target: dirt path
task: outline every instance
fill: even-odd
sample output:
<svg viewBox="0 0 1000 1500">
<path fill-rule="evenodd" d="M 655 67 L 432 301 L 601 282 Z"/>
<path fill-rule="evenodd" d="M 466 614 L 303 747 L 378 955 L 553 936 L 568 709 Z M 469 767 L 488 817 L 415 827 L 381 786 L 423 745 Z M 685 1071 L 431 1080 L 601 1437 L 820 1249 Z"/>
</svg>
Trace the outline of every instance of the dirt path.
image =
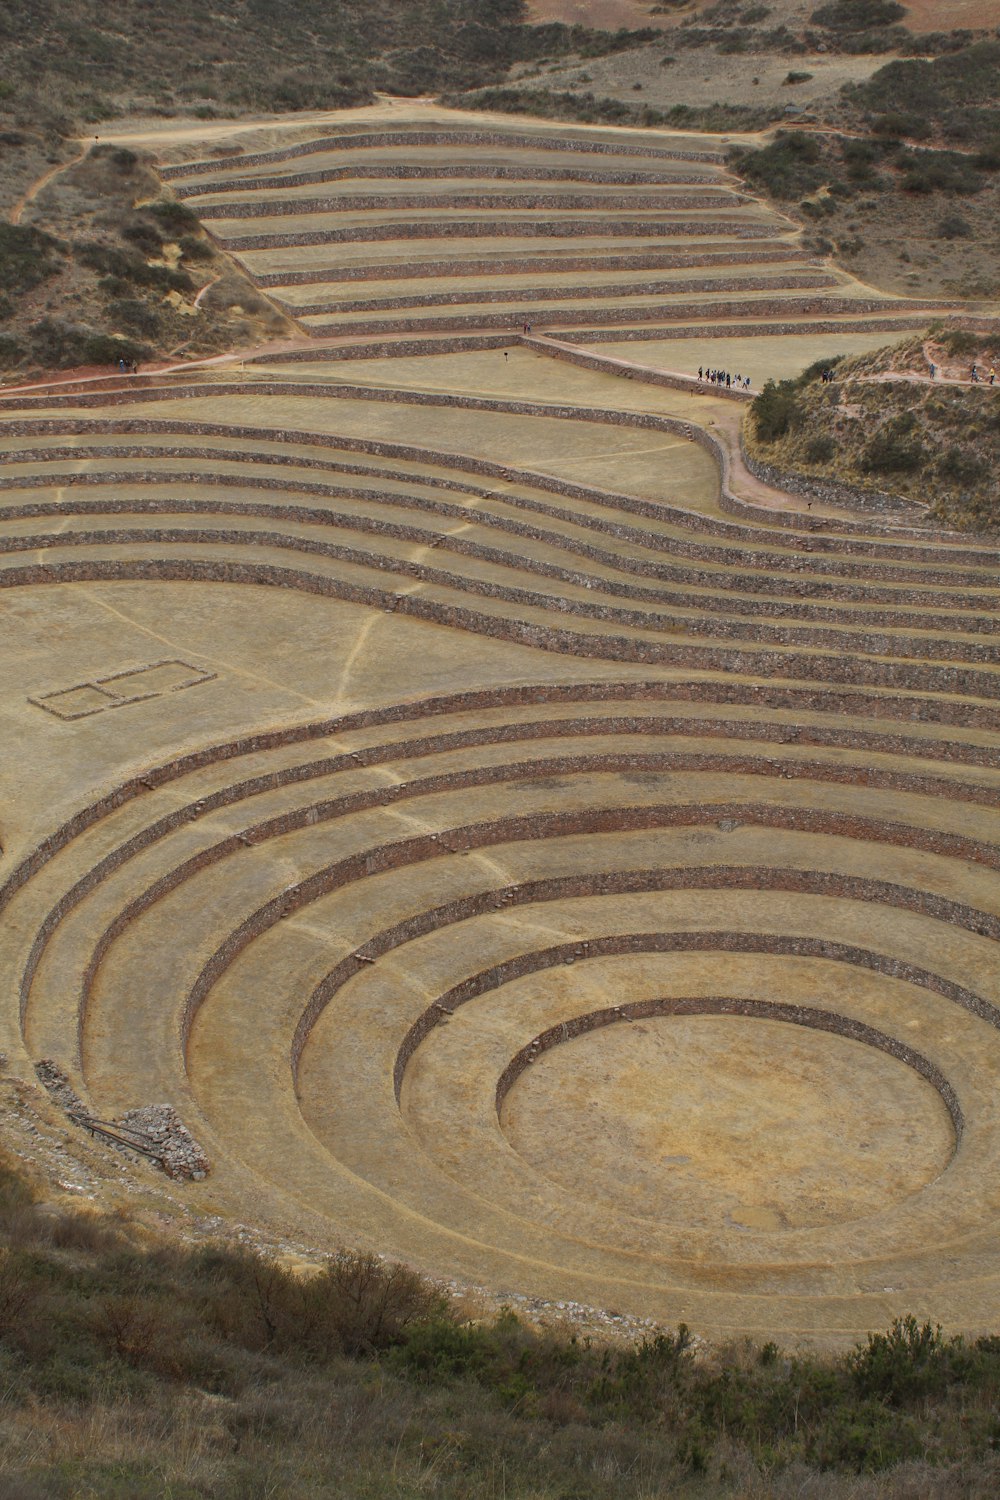
<svg viewBox="0 0 1000 1500">
<path fill-rule="evenodd" d="M 552 128 L 551 118 L 446 108 L 431 96 L 413 98 L 379 95 L 375 104 L 352 109 L 307 111 L 285 116 L 264 116 L 206 122 L 192 118 L 184 121 L 135 120 L 129 127 L 115 121 L 115 128 L 102 131 L 101 141 L 157 150 L 271 132 L 314 131 L 315 127 L 396 123 L 410 119 L 459 126 L 467 122 L 496 125 L 514 132 L 532 126 Z M 654 143 L 658 137 L 675 139 L 691 137 L 712 148 L 737 134 L 748 143 L 763 142 L 766 132 L 707 132 L 670 128 L 656 129 L 570 122 L 566 126 L 574 132 L 634 136 L 638 134 Z"/>
<path fill-rule="evenodd" d="M 83 160 L 90 148 L 90 141 L 81 144 L 81 150 L 70 160 L 53 166 L 32 184 L 12 208 L 10 222 L 14 225 L 19 225 L 26 208 L 54 178 Z"/>
</svg>

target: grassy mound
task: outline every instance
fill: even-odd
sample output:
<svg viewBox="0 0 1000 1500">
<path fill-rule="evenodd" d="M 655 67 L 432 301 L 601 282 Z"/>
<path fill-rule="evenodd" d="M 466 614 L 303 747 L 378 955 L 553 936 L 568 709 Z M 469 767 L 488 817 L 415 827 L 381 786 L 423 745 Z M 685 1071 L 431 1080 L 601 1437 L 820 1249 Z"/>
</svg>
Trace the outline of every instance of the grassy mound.
<svg viewBox="0 0 1000 1500">
<path fill-rule="evenodd" d="M 0 1487 L 11 1497 L 204 1497 L 437 1496 L 447 1500 L 500 1495 L 603 1500 L 667 1493 L 693 1497 L 758 1494 L 874 1495 L 855 1476 L 879 1472 L 878 1495 L 984 1496 L 995 1491 L 1000 1339 L 967 1342 L 906 1317 L 840 1359 L 785 1358 L 772 1343 L 697 1353 L 689 1330 L 651 1335 L 638 1344 L 598 1347 L 558 1329 L 531 1329 L 511 1313 L 474 1319 L 416 1274 L 371 1255 L 342 1252 L 304 1273 L 241 1245 L 187 1247 L 153 1238 L 129 1221 L 38 1203 L 27 1181 L 8 1162 L 0 1167 L 0 1360 L 6 1392 Z"/>
<path fill-rule="evenodd" d="M 990 369 L 1000 369 L 1000 335 L 987 336 L 967 330 L 938 330 L 853 359 L 818 361 L 796 379 L 769 383 L 750 408 L 746 437 L 751 453 L 781 468 L 886 491 L 927 504 L 937 519 L 961 529 L 992 531 L 1000 527 L 1000 385 L 988 385 Z M 832 370 L 834 379 L 824 384 L 821 371 Z M 973 365 L 981 377 L 977 384 L 970 381 Z"/>
</svg>

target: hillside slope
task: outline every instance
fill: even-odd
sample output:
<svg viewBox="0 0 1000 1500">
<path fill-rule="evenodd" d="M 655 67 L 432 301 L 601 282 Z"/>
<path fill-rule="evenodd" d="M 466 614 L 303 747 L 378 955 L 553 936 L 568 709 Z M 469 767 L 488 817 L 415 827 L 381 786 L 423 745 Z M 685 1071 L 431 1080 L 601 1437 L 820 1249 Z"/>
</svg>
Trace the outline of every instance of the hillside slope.
<svg viewBox="0 0 1000 1500">
<path fill-rule="evenodd" d="M 751 453 L 777 467 L 888 492 L 930 505 L 934 518 L 964 530 L 992 531 L 1000 527 L 1000 385 L 990 385 L 991 371 L 1000 367 L 1000 330 L 993 334 L 938 330 L 926 339 L 916 336 L 882 350 L 848 359 L 817 362 L 797 380 L 769 383 L 750 411 L 746 436 Z M 823 382 L 820 368 L 832 369 L 833 381 Z M 973 367 L 979 378 L 971 382 Z"/>
</svg>

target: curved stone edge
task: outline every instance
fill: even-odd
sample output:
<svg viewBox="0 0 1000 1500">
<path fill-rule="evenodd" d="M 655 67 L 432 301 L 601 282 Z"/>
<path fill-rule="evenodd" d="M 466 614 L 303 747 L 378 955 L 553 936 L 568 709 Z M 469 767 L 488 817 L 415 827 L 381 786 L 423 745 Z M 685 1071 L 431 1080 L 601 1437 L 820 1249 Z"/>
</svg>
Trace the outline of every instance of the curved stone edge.
<svg viewBox="0 0 1000 1500">
<path fill-rule="evenodd" d="M 717 650 L 680 644 L 678 638 L 695 636 L 774 647 L 802 647 L 808 650 L 838 649 L 847 660 L 892 656 L 892 668 L 904 677 L 909 661 L 948 663 L 946 671 L 955 672 L 954 689 L 966 688 L 987 697 L 1000 696 L 1000 683 L 983 674 L 964 676 L 957 669 L 958 664 L 1000 665 L 1000 652 L 994 642 L 928 635 L 885 635 L 853 626 L 831 629 L 819 623 L 782 624 L 766 620 L 732 620 L 723 614 L 680 620 L 656 612 L 666 606 L 657 598 L 646 611 L 548 593 L 447 570 L 382 552 L 275 531 L 227 530 L 220 528 L 113 528 L 97 531 L 66 531 L 19 535 L 0 545 L 0 558 L 28 553 L 65 552 L 94 547 L 217 546 L 311 555 L 398 577 L 415 579 L 448 591 L 558 615 L 566 620 L 601 622 L 640 632 L 639 636 L 612 639 L 607 653 L 618 660 L 623 650 L 650 649 L 659 654 L 639 659 L 679 661 L 695 666 L 690 650 Z M 588 576 L 532 563 L 532 559 L 498 548 L 486 548 L 458 540 L 452 544 L 453 553 L 513 571 L 533 572 L 584 587 Z M 330 515 L 326 523 L 371 534 L 432 543 L 436 534 L 371 518 L 368 525 Z M 775 657 L 770 665 L 788 675 L 801 677 L 803 663 Z M 364 590 L 353 596 L 385 607 L 381 589 Z M 830 658 L 824 659 L 815 674 L 837 681 Z M 444 602 L 427 599 L 421 605 L 428 619 L 433 608 L 449 608 Z M 466 627 L 481 631 L 483 616 L 468 614 Z M 547 644 L 548 626 L 535 626 L 537 644 Z M 945 681 L 928 670 L 927 681 L 943 691 Z M 7 586 L 8 573 L 0 571 L 0 587 Z M 393 596 L 393 609 L 403 608 L 400 596 Z M 323 582 L 323 575 L 311 575 L 314 584 Z"/>
<path fill-rule="evenodd" d="M 553 1047 L 609 1025 L 645 1019 L 679 1016 L 736 1016 L 781 1022 L 835 1034 L 880 1050 L 913 1069 L 933 1086 L 950 1114 L 954 1132 L 952 1156 L 958 1151 L 966 1124 L 957 1093 L 941 1069 L 922 1054 L 901 1041 L 854 1018 L 824 1009 L 738 997 L 689 997 L 660 997 L 597 1010 L 568 1020 L 537 1035 L 510 1060 L 497 1082 L 494 1104 L 499 1121 L 505 1099 L 516 1082 L 537 1059 Z"/>
<path fill-rule="evenodd" d="M 624 238 L 704 238 L 722 236 L 743 240 L 773 240 L 773 227 L 743 219 L 694 220 L 661 219 L 609 221 L 606 217 L 590 219 L 506 219 L 500 226 L 496 221 L 479 219 L 403 220 L 387 223 L 223 238 L 212 230 L 207 231 L 228 252 L 322 244 L 351 243 L 374 243 L 404 239 L 497 238 L 499 229 L 504 237 L 573 239 L 587 236 L 605 241 Z"/>
<path fill-rule="evenodd" d="M 237 168 L 290 160 L 329 150 L 402 146 L 496 145 L 582 154 L 629 156 L 638 158 L 702 162 L 725 165 L 724 152 L 653 146 L 625 140 L 612 141 L 501 130 L 452 129 L 444 126 L 434 129 L 353 131 L 349 129 L 294 145 L 261 152 L 245 153 L 235 156 L 160 166 L 159 173 L 166 180 L 218 171 L 221 165 Z"/>
<path fill-rule="evenodd" d="M 357 163 L 347 166 L 272 175 L 216 175 L 206 181 L 184 184 L 182 179 L 174 190 L 182 200 L 239 191 L 258 192 L 352 180 L 445 181 L 489 180 L 515 182 L 550 182 L 668 189 L 674 186 L 724 186 L 723 174 L 688 171 L 672 172 L 668 178 L 626 169 L 604 169 L 566 168 L 471 162 L 455 165 L 414 164 L 401 162 Z"/>
<path fill-rule="evenodd" d="M 893 514 L 911 518 L 929 512 L 929 507 L 921 502 L 887 492 L 868 488 L 829 478 L 808 475 L 774 466 L 749 452 L 744 434 L 741 430 L 739 441 L 742 459 L 747 468 L 757 479 L 771 487 L 804 498 L 833 504 L 864 513 Z"/>
<path fill-rule="evenodd" d="M 433 293 L 420 297 L 369 297 L 344 302 L 332 301 L 302 304 L 290 302 L 275 294 L 274 300 L 296 317 L 387 311 L 410 308 L 417 310 L 474 303 L 486 306 L 502 302 L 517 307 L 522 303 L 555 302 L 613 295 L 627 303 L 631 298 L 671 294 L 679 285 L 662 279 L 643 283 L 579 285 L 548 288 L 527 286 Z M 685 279 L 682 284 L 684 292 L 750 292 L 764 290 L 813 290 L 840 285 L 832 273 L 807 271 L 776 276 Z"/>
<path fill-rule="evenodd" d="M 487 460 L 388 440 L 370 440 L 284 429 L 252 428 L 235 424 L 133 419 L 116 427 L 112 419 L 59 423 L 59 418 L 11 419 L 0 424 L 0 435 L 28 436 L 44 433 L 92 431 L 183 432 L 330 447 L 386 455 L 463 470 L 608 505 L 625 512 L 660 519 L 718 538 L 764 544 L 766 533 L 679 507 L 646 501 Z M 345 384 L 334 385 L 267 381 L 254 384 L 254 394 L 333 399 L 358 399 L 423 406 L 440 406 L 548 418 L 597 422 L 671 433 L 691 438 L 716 457 L 723 491 L 728 493 L 729 461 L 724 447 L 701 427 L 683 419 L 615 409 L 568 406 Z M 879 541 L 878 556 L 862 571 L 880 580 L 893 581 L 884 559 L 996 567 L 995 547 L 932 546 L 930 539 L 922 546 Z M 203 386 L 180 383 L 143 389 L 133 387 L 101 394 L 21 398 L 16 410 L 28 411 L 76 407 L 118 406 L 172 400 L 205 392 Z M 808 566 L 812 572 L 837 572 L 839 568 L 814 556 L 819 552 L 872 558 L 871 549 L 848 522 L 836 529 L 818 518 L 810 525 L 800 518 L 798 530 L 847 532 L 846 540 L 824 535 L 802 537 L 795 545 L 811 555 Z M 239 382 L 219 382 L 211 387 L 212 396 L 245 395 L 247 386 Z M 671 550 L 679 555 L 697 555 L 692 549 L 705 544 L 671 540 Z M 996 587 L 994 571 L 964 579 L 973 586 Z M 802 561 L 788 556 L 767 563 L 782 570 L 802 568 Z M 954 575 L 936 576 L 927 569 L 920 582 L 954 584 Z M 766 526 L 772 512 L 754 507 L 754 518 Z M 895 581 L 912 581 L 912 575 L 899 575 Z"/>
<path fill-rule="evenodd" d="M 0 570 L 0 589 L 75 582 L 144 580 L 172 582 L 247 584 L 286 588 L 360 604 L 495 639 L 580 658 L 628 662 L 751 677 L 781 676 L 791 681 L 845 683 L 991 700 L 1000 699 L 1000 674 L 948 662 L 929 667 L 920 660 L 888 661 L 880 657 L 876 641 L 869 642 L 870 655 L 803 653 L 681 644 L 676 638 L 650 641 L 640 637 L 586 634 L 418 596 L 395 593 L 289 567 L 231 559 L 164 558 L 112 560 L 97 558 L 34 564 Z M 236 546 L 233 535 L 224 532 L 215 542 Z M 986 649 L 976 659 L 993 660 Z M 495 590 L 492 597 L 504 597 L 504 590 Z M 142 540 L 156 540 L 147 532 Z"/>
<path fill-rule="evenodd" d="M 3 506 L 0 514 L 8 520 L 59 519 L 99 516 L 180 515 L 251 517 L 421 542 L 456 556 L 477 558 L 504 567 L 579 586 L 661 608 L 705 609 L 709 619 L 685 619 L 684 628 L 691 633 L 739 636 L 746 627 L 714 617 L 738 614 L 760 621 L 753 629 L 774 633 L 769 621 L 779 617 L 788 631 L 810 627 L 808 636 L 776 635 L 787 643 L 850 643 L 850 638 L 825 631 L 826 625 L 841 625 L 856 633 L 861 620 L 855 609 L 806 598 L 787 599 L 788 589 L 777 576 L 767 580 L 771 594 L 709 591 L 697 582 L 680 589 L 667 588 L 666 570 L 651 561 L 630 558 L 556 531 L 479 510 L 476 524 L 550 547 L 554 553 L 580 557 L 610 570 L 610 574 L 589 574 L 559 562 L 487 546 L 442 532 L 368 516 L 298 505 L 174 497 L 133 500 L 100 499 Z M 351 500 L 434 518 L 465 519 L 466 507 L 417 495 L 350 485 L 339 486 L 240 474 L 136 470 L 72 474 L 68 488 L 139 484 L 146 486 L 191 484 L 202 488 L 231 487 Z M 921 655 L 966 660 L 968 647 L 954 644 L 942 627 L 950 624 L 962 634 L 1000 635 L 1000 623 L 990 614 L 959 620 L 942 620 L 940 610 L 976 612 L 982 603 L 974 594 L 943 594 L 901 589 L 887 592 L 893 608 L 866 609 L 862 623 L 877 629 L 932 631 L 935 639 L 919 641 Z M 0 553 L 79 545 L 80 534 L 64 531 L 17 539 Z M 52 487 L 53 477 L 35 473 L 20 480 L 0 481 L 0 491 Z M 642 541 L 642 533 L 621 524 L 612 533 L 623 540 Z M 113 542 L 151 533 L 117 531 L 99 534 Z M 538 504 L 532 511 L 558 519 L 566 518 L 556 509 Z M 866 605 L 879 599 L 880 590 L 861 590 Z M 656 578 L 660 587 L 646 587 L 632 579 Z M 913 643 L 893 637 L 894 648 Z M 487 491 L 483 498 L 500 498 Z"/>
<path fill-rule="evenodd" d="M 708 209 L 723 211 L 752 201 L 732 189 L 711 189 L 699 192 L 674 192 L 671 184 L 663 184 L 659 192 L 625 194 L 618 196 L 582 192 L 540 193 L 535 191 L 480 193 L 346 193 L 329 196 L 224 200 L 200 203 L 200 217 L 213 223 L 281 217 L 391 210 L 410 211 L 426 209 L 446 212 L 485 211 L 524 212 L 532 211 L 599 212 L 675 212 Z"/>
<path fill-rule="evenodd" d="M 562 257 L 526 254 L 520 257 L 496 257 L 478 260 L 459 259 L 415 262 L 406 264 L 407 279 L 416 279 L 460 276 L 471 277 L 609 270 L 667 270 L 701 266 L 776 264 L 804 261 L 800 248 L 778 244 L 769 247 L 710 251 L 703 254 L 679 252 L 656 254 L 605 255 L 599 252 Z M 400 267 L 392 264 L 370 263 L 283 272 L 258 272 L 244 265 L 245 273 L 260 288 L 328 283 L 399 279 Z"/>
<path fill-rule="evenodd" d="M 836 715 L 840 719 L 878 715 L 910 722 L 967 723 L 956 719 L 956 706 L 922 699 L 873 700 L 858 692 L 704 680 L 666 683 L 656 680 L 644 682 L 605 682 L 562 685 L 540 684 L 466 692 L 393 705 L 258 733 L 208 746 L 152 767 L 116 787 L 75 814 L 25 856 L 0 888 L 0 911 L 52 859 L 78 837 L 119 808 L 156 789 L 211 766 L 352 731 L 488 709 L 615 702 L 721 704 Z M 820 743 L 892 754 L 928 753 L 945 760 L 992 768 L 995 760 L 990 749 L 952 740 L 930 741 L 902 735 L 815 725 L 804 726 L 776 723 L 762 726 L 759 738 L 776 737 L 787 743 Z M 695 718 L 676 719 L 678 733 L 710 734 L 716 725 L 722 738 L 734 733 L 750 738 L 756 721 L 729 721 Z M 1000 729 L 1000 709 L 972 708 L 967 722 L 975 727 Z"/>
<path fill-rule="evenodd" d="M 413 1022 L 398 1050 L 394 1070 L 395 1099 L 399 1105 L 406 1070 L 418 1048 L 437 1027 L 447 1023 L 455 1009 L 517 979 L 582 959 L 643 953 L 709 952 L 763 954 L 771 956 L 819 958 L 860 968 L 926 989 L 1000 1029 L 1000 1012 L 979 994 L 921 967 L 856 945 L 798 936 L 718 929 L 619 933 L 527 951 L 472 975 L 440 996 Z M 296 1070 L 309 1034 L 322 1011 L 318 1011 L 301 1037 L 298 1053 L 293 1050 L 293 1066 Z"/>
<path fill-rule="evenodd" d="M 843 314 L 864 314 L 886 310 L 886 299 L 866 299 L 804 296 L 783 298 L 764 298 L 748 303 L 740 301 L 704 303 L 642 304 L 625 308 L 614 306 L 577 309 L 546 306 L 544 320 L 546 328 L 558 326 L 579 327 L 581 322 L 594 327 L 641 323 L 656 323 L 661 329 L 660 338 L 669 338 L 671 319 L 704 319 L 713 321 L 755 314 L 768 319 Z M 426 331 L 456 332 L 506 327 L 520 332 L 521 319 L 508 312 L 483 311 L 472 314 L 448 315 L 423 319 L 374 318 L 350 323 L 310 324 L 303 330 L 311 336 L 320 337 L 336 333 L 366 337 Z M 710 324 L 704 330 L 706 338 L 713 335 Z M 912 311 L 912 302 L 900 310 Z"/>
</svg>

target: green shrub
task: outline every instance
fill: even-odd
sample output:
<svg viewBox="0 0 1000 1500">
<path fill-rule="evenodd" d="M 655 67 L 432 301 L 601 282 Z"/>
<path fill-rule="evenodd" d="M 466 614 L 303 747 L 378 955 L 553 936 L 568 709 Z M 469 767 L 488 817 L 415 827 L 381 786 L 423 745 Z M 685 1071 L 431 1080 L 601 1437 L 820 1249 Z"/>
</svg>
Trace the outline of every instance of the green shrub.
<svg viewBox="0 0 1000 1500">
<path fill-rule="evenodd" d="M 887 1333 L 870 1334 L 866 1345 L 857 1349 L 848 1359 L 847 1365 L 855 1387 L 862 1396 L 875 1397 L 892 1405 L 900 1406 L 929 1395 L 942 1393 L 968 1366 L 967 1351 L 961 1337 L 945 1338 L 939 1325 L 933 1326 L 928 1322 L 919 1325 L 913 1315 L 895 1319 Z"/>
<path fill-rule="evenodd" d="M 904 473 L 916 471 L 926 462 L 926 452 L 919 440 L 907 437 L 914 425 L 913 413 L 907 413 L 886 423 L 865 446 L 860 457 L 860 466 L 865 473 Z"/>
<path fill-rule="evenodd" d="M 197 214 L 182 201 L 171 199 L 165 199 L 149 204 L 143 205 L 143 212 L 152 215 L 172 234 L 177 234 L 182 231 L 196 229 L 200 226 Z"/>
<path fill-rule="evenodd" d="M 937 191 L 966 195 L 978 193 L 985 185 L 981 176 L 967 160 L 952 153 L 922 151 L 905 153 L 899 162 L 905 169 L 902 181 L 903 190 L 920 194 Z"/>
<path fill-rule="evenodd" d="M 397 1345 L 411 1326 L 441 1313 L 443 1305 L 440 1295 L 416 1273 L 403 1265 L 386 1262 L 374 1255 L 343 1251 L 330 1260 L 321 1276 L 311 1284 L 322 1296 L 330 1319 L 343 1349 L 350 1354 L 367 1354 Z"/>
<path fill-rule="evenodd" d="M 947 353 L 957 356 L 969 356 L 977 353 L 980 347 L 981 339 L 977 334 L 965 329 L 954 329 L 943 333 L 939 337 L 939 342 Z"/>
<path fill-rule="evenodd" d="M 808 442 L 805 449 L 805 456 L 809 462 L 819 464 L 827 463 L 833 459 L 836 453 L 836 444 L 832 437 L 826 436 L 818 436 Z"/>
<path fill-rule="evenodd" d="M 134 245 L 145 256 L 155 257 L 161 254 L 163 243 L 162 235 L 156 227 L 144 220 L 138 219 L 125 224 L 120 231 L 122 238 Z"/>
<path fill-rule="evenodd" d="M 812 362 L 797 378 L 796 383 L 801 389 L 819 380 L 824 371 L 834 369 L 843 359 L 844 355 L 835 355 L 828 358 L 822 358 Z"/>
<path fill-rule="evenodd" d="M 777 384 L 770 379 L 752 403 L 750 410 L 757 438 L 764 443 L 773 443 L 801 424 L 804 419 L 804 410 L 796 398 L 797 381 L 784 380 Z"/>
<path fill-rule="evenodd" d="M 812 13 L 811 19 L 815 24 L 837 30 L 860 31 L 875 27 L 889 25 L 902 19 L 905 14 L 905 7 L 896 0 L 833 0 Z"/>
<path fill-rule="evenodd" d="M 160 331 L 160 320 L 154 308 L 136 299 L 126 298 L 110 302 L 109 311 L 114 321 L 128 332 L 148 338 L 156 339 Z"/>
<path fill-rule="evenodd" d="M 730 159 L 737 172 L 749 181 L 760 185 L 778 199 L 791 199 L 812 191 L 825 181 L 827 173 L 823 165 L 821 145 L 815 137 L 801 132 L 779 131 L 771 144 L 759 150 L 732 152 Z"/>
<path fill-rule="evenodd" d="M 207 240 L 191 235 L 182 235 L 178 242 L 182 257 L 185 261 L 200 262 L 211 260 L 214 254 L 211 245 Z"/>
<path fill-rule="evenodd" d="M 989 462 L 980 455 L 974 454 L 956 446 L 951 446 L 937 463 L 937 471 L 945 479 L 964 484 L 977 484 L 987 479 L 991 471 Z"/>
<path fill-rule="evenodd" d="M 23 341 L 8 333 L 0 332 L 0 367 L 9 368 L 19 365 L 25 359 L 27 351 Z"/>
<path fill-rule="evenodd" d="M 139 163 L 139 158 L 137 154 L 129 149 L 108 144 L 103 145 L 99 144 L 92 147 L 88 154 L 91 158 L 108 161 L 116 168 L 123 173 L 130 173 Z"/>
<path fill-rule="evenodd" d="M 130 361 L 147 359 L 152 352 L 148 345 L 126 338 L 117 338 L 85 328 L 47 318 L 40 321 L 31 331 L 26 340 L 26 357 L 32 363 L 48 369 L 60 369 L 83 365 L 116 365 L 120 357 Z"/>
<path fill-rule="evenodd" d="M 6 294 L 16 296 L 40 284 L 59 270 L 59 253 L 62 247 L 53 237 L 30 226 L 17 226 L 0 221 L 0 286 Z"/>
</svg>

